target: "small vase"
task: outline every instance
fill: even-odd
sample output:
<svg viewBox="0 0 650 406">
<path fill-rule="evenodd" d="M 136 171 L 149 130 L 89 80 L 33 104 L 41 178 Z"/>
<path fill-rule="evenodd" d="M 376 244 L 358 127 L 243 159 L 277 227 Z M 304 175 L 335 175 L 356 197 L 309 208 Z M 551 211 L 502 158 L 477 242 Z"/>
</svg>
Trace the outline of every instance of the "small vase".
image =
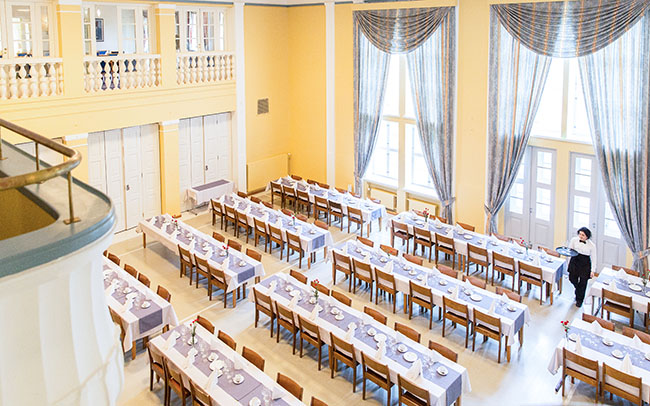
<svg viewBox="0 0 650 406">
<path fill-rule="evenodd" d="M 565 338 L 568 343 L 569 340 L 568 336 L 568 332 L 566 329 L 565 332 Z"/>
<path fill-rule="evenodd" d="M 191 339 L 191 346 L 194 347 L 196 343 L 195 336 L 195 334 L 192 334 Z"/>
</svg>

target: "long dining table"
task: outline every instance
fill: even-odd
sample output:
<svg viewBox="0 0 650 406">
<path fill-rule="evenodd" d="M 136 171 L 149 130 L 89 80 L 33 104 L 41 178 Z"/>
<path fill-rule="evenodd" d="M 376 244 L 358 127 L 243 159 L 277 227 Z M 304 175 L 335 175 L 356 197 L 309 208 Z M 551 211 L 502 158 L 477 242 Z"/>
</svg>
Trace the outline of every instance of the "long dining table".
<svg viewBox="0 0 650 406">
<path fill-rule="evenodd" d="M 492 307 L 493 302 L 495 303 L 492 315 L 500 320 L 502 333 L 508 338 L 506 345 L 506 354 L 509 362 L 511 357 L 511 348 L 519 339 L 519 344 L 523 346 L 523 338 L 524 326 L 530 322 L 530 312 L 527 305 L 513 301 L 490 291 L 441 273 L 436 268 L 432 269 L 409 262 L 400 256 L 389 256 L 381 250 L 376 250 L 357 241 L 345 241 L 336 246 L 334 250 L 340 253 L 370 265 L 373 273 L 373 279 L 377 279 L 375 269 L 392 274 L 395 279 L 395 289 L 404 295 L 405 301 L 410 292 L 409 283 L 411 282 L 431 289 L 434 304 L 442 308 L 443 302 L 443 296 L 451 297 L 455 300 L 468 306 L 470 320 L 473 319 L 473 309 L 477 308 L 484 313 L 488 313 Z M 408 311 L 404 305 L 404 312 Z"/>
<path fill-rule="evenodd" d="M 229 249 L 223 244 L 211 237 L 180 221 L 172 219 L 168 214 L 162 214 L 140 222 L 137 229 L 143 233 L 143 246 L 146 247 L 146 238 L 151 238 L 157 241 L 170 250 L 178 255 L 178 245 L 190 251 L 190 253 L 208 261 L 211 266 L 224 271 L 227 285 L 227 291 L 230 292 L 256 278 L 265 276 L 265 271 L 262 263 L 234 249 Z"/>
<path fill-rule="evenodd" d="M 410 234 L 413 236 L 415 227 L 426 230 L 430 233 L 432 242 L 436 243 L 436 234 L 444 235 L 453 239 L 456 253 L 461 256 L 468 257 L 468 245 L 471 244 L 477 247 L 486 249 L 488 253 L 488 262 L 492 263 L 492 252 L 514 258 L 516 272 L 519 274 L 519 264 L 524 263 L 540 267 L 542 271 L 542 279 L 548 283 L 548 294 L 553 304 L 553 291 L 556 285 L 561 293 L 562 285 L 562 278 L 568 267 L 567 262 L 563 259 L 548 255 L 542 251 L 526 250 L 518 244 L 499 240 L 495 237 L 463 229 L 459 225 L 453 226 L 434 220 L 425 221 L 423 217 L 411 212 L 403 212 L 391 218 L 390 222 L 398 222 L 406 225 Z"/>
<path fill-rule="evenodd" d="M 642 378 L 642 399 L 646 402 L 650 402 L 650 345 L 644 343 L 637 338 L 630 338 L 619 333 L 603 329 L 596 321 L 589 323 L 580 319 L 575 319 L 571 322 L 567 337 L 560 339 L 551 356 L 548 367 L 549 372 L 554 375 L 561 371 L 563 362 L 563 347 L 588 359 L 598 362 L 600 378 L 602 383 L 603 363 L 634 376 Z M 631 392 L 632 390 L 629 386 L 620 382 L 616 385 Z M 587 373 L 580 365 L 570 365 L 575 369 Z M 626 367 L 624 359 L 627 355 L 631 364 Z"/>
<path fill-rule="evenodd" d="M 205 390 L 210 395 L 212 406 L 264 405 L 285 406 L 303 405 L 303 403 L 285 390 L 271 378 L 200 325 L 196 325 L 196 334 L 192 343 L 190 322 L 188 322 L 151 340 L 150 345 L 151 350 L 164 356 L 181 374 L 185 388 L 189 390 L 191 382 Z"/>
<path fill-rule="evenodd" d="M 627 274 L 624 270 L 615 271 L 608 267 L 604 267 L 595 279 L 590 284 L 588 292 L 586 296 L 587 302 L 591 301 L 591 312 L 594 313 L 594 306 L 596 299 L 600 300 L 602 297 L 602 290 L 606 289 L 631 298 L 633 310 L 645 315 L 647 313 L 650 302 L 650 288 L 644 287 L 642 278 L 632 275 Z"/>
<path fill-rule="evenodd" d="M 337 301 L 332 297 L 322 294 L 315 298 L 312 288 L 283 273 L 277 273 L 256 284 L 253 288 L 261 293 L 270 296 L 272 300 L 292 310 L 298 324 L 298 316 L 308 319 L 318 326 L 321 338 L 327 345 L 331 344 L 330 333 L 354 345 L 356 358 L 360 361 L 362 353 L 388 366 L 391 382 L 397 383 L 397 375 L 408 376 L 415 362 L 419 361 L 423 367 L 414 375 L 410 375 L 412 381 L 429 392 L 431 404 L 438 406 L 449 406 L 463 394 L 471 391 L 469 376 L 466 368 L 443 357 L 437 351 L 431 350 L 373 319 L 369 316 Z M 384 341 L 385 353 L 378 353 L 379 341 Z"/>
<path fill-rule="evenodd" d="M 132 343 L 137 340 L 148 336 L 159 331 L 165 326 L 175 327 L 179 324 L 177 316 L 171 304 L 162 298 L 150 289 L 107 258 L 103 257 L 103 277 L 106 300 L 109 307 L 119 316 L 125 335 L 123 342 L 124 350 L 128 351 L 132 349 Z"/>
</svg>

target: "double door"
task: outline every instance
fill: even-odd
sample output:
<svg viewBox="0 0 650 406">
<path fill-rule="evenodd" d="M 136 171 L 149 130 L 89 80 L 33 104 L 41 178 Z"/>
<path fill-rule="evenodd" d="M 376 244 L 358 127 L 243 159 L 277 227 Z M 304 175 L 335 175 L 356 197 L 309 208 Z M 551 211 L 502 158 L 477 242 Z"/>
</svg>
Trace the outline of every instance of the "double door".
<svg viewBox="0 0 650 406">
<path fill-rule="evenodd" d="M 231 179 L 231 125 L 230 112 L 212 115 L 195 117 L 179 120 L 179 175 L 182 211 L 191 209 L 191 202 L 187 198 L 186 191 L 191 187 L 209 183 L 221 179 Z"/>
<path fill-rule="evenodd" d="M 161 209 L 160 170 L 158 128 L 155 124 L 90 133 L 88 137 L 88 151 L 89 183 L 106 194 L 111 198 L 116 214 L 116 232 L 136 226 L 140 220 L 159 214 Z"/>
</svg>

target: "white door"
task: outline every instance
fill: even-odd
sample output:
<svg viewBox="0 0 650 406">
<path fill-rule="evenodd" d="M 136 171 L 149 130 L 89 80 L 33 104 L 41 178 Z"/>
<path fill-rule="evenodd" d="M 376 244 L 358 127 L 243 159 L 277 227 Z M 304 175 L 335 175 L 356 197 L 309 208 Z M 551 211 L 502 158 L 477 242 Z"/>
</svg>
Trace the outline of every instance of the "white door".
<svg viewBox="0 0 650 406">
<path fill-rule="evenodd" d="M 121 130 L 109 130 L 104 132 L 106 167 L 106 194 L 110 197 L 115 210 L 116 220 L 116 231 L 124 230 L 126 225 L 125 218 L 125 204 L 123 170 Z"/>
<path fill-rule="evenodd" d="M 192 172 L 191 165 L 190 125 L 190 119 L 181 119 L 179 122 L 179 172 L 180 194 L 181 210 L 184 211 L 191 209 L 191 203 L 186 198 L 186 192 L 191 186 L 191 176 Z"/>
<path fill-rule="evenodd" d="M 202 117 L 195 117 L 190 119 L 190 133 L 191 167 L 191 186 L 197 186 L 205 183 L 204 168 L 204 147 L 203 124 Z"/>
<path fill-rule="evenodd" d="M 218 161 L 219 155 L 218 151 L 222 147 L 219 143 L 220 136 L 218 123 L 219 115 L 209 115 L 203 117 L 204 149 L 205 177 L 205 183 L 209 183 L 218 180 Z"/>
<path fill-rule="evenodd" d="M 142 196 L 142 175 L 140 135 L 140 127 L 130 127 L 122 129 L 124 165 L 126 216 L 126 228 L 135 227 L 142 218 L 143 211 Z"/>
<path fill-rule="evenodd" d="M 625 265 L 626 255 L 626 246 L 614 217 L 603 188 L 600 174 L 595 157 L 591 155 L 572 153 L 571 158 L 571 173 L 569 195 L 569 223 L 567 240 L 576 235 L 577 229 L 584 226 L 589 228 L 592 232 L 592 241 L 596 244 L 597 254 L 597 270 L 604 266 L 619 265 Z"/>
<path fill-rule="evenodd" d="M 231 115 L 228 111 L 228 113 L 217 114 L 217 126 L 218 128 L 217 132 L 218 136 L 217 143 L 218 146 L 217 151 L 218 162 L 217 179 L 231 179 L 231 158 L 232 154 L 231 145 Z"/>
<path fill-rule="evenodd" d="M 142 177 L 143 215 L 146 219 L 161 213 L 160 165 L 158 125 L 154 124 L 144 125 L 140 127 L 140 134 Z"/>
<path fill-rule="evenodd" d="M 530 182 L 530 150 L 527 149 L 523 158 L 514 183 L 510 191 L 509 196 L 505 204 L 506 208 L 505 217 L 505 234 L 508 236 L 528 239 L 530 198 L 530 189 L 528 186 Z"/>
<path fill-rule="evenodd" d="M 105 162 L 106 162 L 104 150 L 105 146 L 104 141 L 104 132 L 88 133 L 88 162 L 89 184 L 104 193 L 106 193 L 106 184 L 107 182 L 105 169 L 106 167 Z"/>
</svg>

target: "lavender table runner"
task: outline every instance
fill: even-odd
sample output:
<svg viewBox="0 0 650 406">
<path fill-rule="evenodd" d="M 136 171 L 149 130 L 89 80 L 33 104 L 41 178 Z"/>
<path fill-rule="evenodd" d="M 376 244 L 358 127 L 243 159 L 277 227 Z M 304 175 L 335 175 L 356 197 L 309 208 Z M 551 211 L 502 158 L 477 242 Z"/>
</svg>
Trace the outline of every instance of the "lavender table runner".
<svg viewBox="0 0 650 406">
<path fill-rule="evenodd" d="M 106 289 L 115 278 L 119 281 L 118 286 L 112 294 L 112 296 L 119 304 L 123 305 L 126 301 L 126 295 L 129 293 L 124 293 L 124 288 L 131 287 L 131 290 L 138 293 L 138 298 L 133 305 L 130 311 L 138 320 L 139 326 L 139 333 L 141 334 L 158 327 L 162 325 L 163 319 L 162 308 L 153 301 L 148 301 L 151 305 L 147 308 L 142 308 L 141 305 L 145 298 L 143 294 L 129 285 L 128 281 L 121 278 L 119 276 L 116 272 L 113 272 L 104 279 L 104 288 Z"/>
<path fill-rule="evenodd" d="M 612 353 L 615 349 L 621 351 L 624 355 L 629 354 L 631 361 L 633 365 L 650 372 L 650 362 L 645 357 L 644 351 L 612 341 L 612 346 L 606 346 L 603 342 L 603 337 L 597 335 L 589 331 L 574 327 L 571 327 L 570 332 L 578 334 L 580 337 L 582 346 L 613 357 Z"/>
<path fill-rule="evenodd" d="M 210 188 L 222 185 L 228 183 L 228 181 L 223 179 L 222 179 L 206 184 L 197 186 L 192 188 L 198 191 L 201 191 L 206 190 Z"/>
<path fill-rule="evenodd" d="M 628 282 L 620 279 L 616 277 L 609 277 L 605 276 L 600 280 L 606 285 L 611 284 L 612 281 L 615 281 L 617 290 L 622 291 L 644 297 L 645 299 L 649 298 L 645 294 L 641 285 L 637 285 L 642 288 L 640 291 L 635 291 L 630 288 Z"/>
</svg>

